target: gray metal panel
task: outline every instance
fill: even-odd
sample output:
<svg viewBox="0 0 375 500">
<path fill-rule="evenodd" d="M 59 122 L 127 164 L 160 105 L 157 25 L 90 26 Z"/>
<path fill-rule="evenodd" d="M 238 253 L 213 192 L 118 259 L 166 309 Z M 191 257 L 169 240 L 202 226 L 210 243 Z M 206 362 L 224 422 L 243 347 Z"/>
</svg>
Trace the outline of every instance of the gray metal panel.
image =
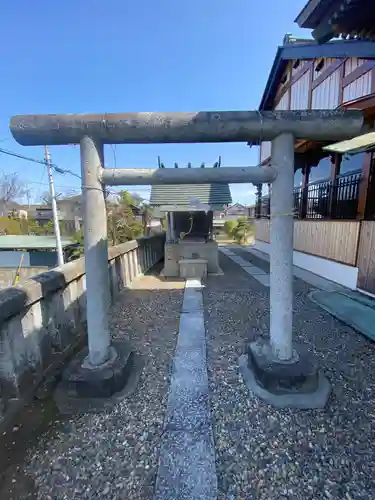
<svg viewBox="0 0 375 500">
<path fill-rule="evenodd" d="M 375 145 L 375 132 L 370 132 L 370 133 L 359 136 L 352 139 L 332 144 L 323 148 L 323 150 L 339 153 L 357 153 L 368 150 L 372 149 Z"/>
<path fill-rule="evenodd" d="M 220 206 L 232 203 L 230 189 L 228 184 L 187 184 L 185 185 L 153 185 L 151 191 L 150 204 L 155 206 L 166 205 L 184 206 L 189 207 L 192 199 L 198 199 L 201 204 Z"/>
<path fill-rule="evenodd" d="M 40 251 L 36 250 L 28 252 L 6 250 L 4 251 L 0 251 L 0 268 L 17 268 L 21 262 L 22 255 L 23 255 L 22 268 L 37 267 L 55 267 L 57 264 L 57 255 L 56 251 Z"/>
<path fill-rule="evenodd" d="M 47 236 L 25 235 L 0 235 L 0 249 L 56 249 L 56 240 L 54 236 Z M 62 246 L 65 247 L 74 244 L 74 241 L 69 239 L 62 239 Z"/>
</svg>

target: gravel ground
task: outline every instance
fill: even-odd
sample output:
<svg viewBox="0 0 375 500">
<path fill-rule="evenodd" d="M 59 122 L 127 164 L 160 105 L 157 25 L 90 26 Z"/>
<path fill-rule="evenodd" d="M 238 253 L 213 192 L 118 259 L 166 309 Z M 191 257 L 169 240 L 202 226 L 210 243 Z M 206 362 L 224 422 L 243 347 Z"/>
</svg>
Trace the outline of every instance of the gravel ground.
<svg viewBox="0 0 375 500">
<path fill-rule="evenodd" d="M 146 363 L 136 393 L 119 404 L 111 411 L 104 414 L 75 417 L 64 421 L 56 433 L 45 436 L 27 463 L 26 472 L 35 480 L 38 499 L 68 500 L 81 499 L 151 499 L 153 495 L 159 447 L 167 398 L 171 366 L 178 329 L 179 316 L 184 290 L 168 290 L 160 289 L 126 291 L 112 310 L 112 327 L 117 338 L 129 338 L 137 351 L 143 355 Z"/>
<path fill-rule="evenodd" d="M 221 266 L 226 276 L 209 278 L 204 293 L 211 400 L 216 444 L 216 460 L 219 488 L 219 499 L 227 500 L 252 499 L 317 499 L 354 500 L 375 498 L 375 406 L 375 367 L 374 344 L 320 309 L 306 297 L 310 286 L 298 279 L 294 279 L 295 299 L 294 333 L 296 341 L 309 345 L 316 354 L 322 367 L 332 384 L 332 395 L 325 410 L 277 410 L 251 396 L 238 371 L 238 358 L 244 351 L 246 343 L 260 335 L 268 337 L 269 311 L 269 291 L 248 275 L 225 256 L 221 256 Z M 238 251 L 241 256 L 259 266 L 260 262 L 247 253 Z"/>
<path fill-rule="evenodd" d="M 374 344 L 330 316 L 308 299 L 309 285 L 298 279 L 294 279 L 295 301 L 294 332 L 296 341 L 310 346 L 332 384 L 332 396 L 325 410 L 302 411 L 294 410 L 276 410 L 250 395 L 238 372 L 238 358 L 244 351 L 247 342 L 260 336 L 268 336 L 269 312 L 269 291 L 223 254 L 220 263 L 225 275 L 208 278 L 204 294 L 208 365 L 212 415 L 216 448 L 216 464 L 219 488 L 219 500 L 244 500 L 315 499 L 358 500 L 375 498 L 375 408 L 375 369 Z M 154 277 L 141 279 L 135 290 L 126 291 L 113 309 L 112 325 L 117 337 L 130 339 L 137 351 L 144 355 L 146 364 L 136 393 L 105 414 L 84 416 L 65 419 L 39 441 L 38 447 L 27 460 L 24 472 L 36 482 L 36 498 L 45 500 L 106 499 L 149 499 L 153 497 L 158 454 L 168 393 L 171 364 L 174 352 L 183 293 L 183 283 L 169 284 Z M 267 264 L 236 248 L 237 253 L 259 267 L 267 268 Z"/>
</svg>

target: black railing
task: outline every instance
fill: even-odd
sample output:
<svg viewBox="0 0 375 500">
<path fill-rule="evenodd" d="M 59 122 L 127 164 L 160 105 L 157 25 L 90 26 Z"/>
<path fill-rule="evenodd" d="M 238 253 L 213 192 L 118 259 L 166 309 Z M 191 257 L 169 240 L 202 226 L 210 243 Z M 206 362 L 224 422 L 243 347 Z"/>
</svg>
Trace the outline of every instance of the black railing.
<svg viewBox="0 0 375 500">
<path fill-rule="evenodd" d="M 337 176 L 334 183 L 330 180 L 321 181 L 308 185 L 307 207 L 306 218 L 354 219 L 357 217 L 359 192 L 359 188 L 361 177 L 361 170 Z"/>
<path fill-rule="evenodd" d="M 270 198 L 269 196 L 265 196 L 261 198 L 261 207 L 260 212 L 261 218 L 269 218 L 270 214 Z"/>
<path fill-rule="evenodd" d="M 296 218 L 300 218 L 304 215 L 302 215 L 303 205 L 303 197 L 304 191 L 302 187 L 296 187 L 293 192 L 294 196 L 294 201 L 293 205 L 294 211 L 294 215 Z"/>
<path fill-rule="evenodd" d="M 338 219 L 356 219 L 358 211 L 359 190 L 362 174 L 362 170 L 354 171 L 347 174 L 341 175 L 336 178 L 332 207 L 332 217 Z"/>
<path fill-rule="evenodd" d="M 360 170 L 337 176 L 334 183 L 332 180 L 324 180 L 315 182 L 308 184 L 305 188 L 299 187 L 294 188 L 294 213 L 296 218 L 321 219 L 327 218 L 338 219 L 355 219 L 357 215 L 359 192 L 359 187 L 361 179 L 361 170 Z M 261 217 L 266 218 L 270 218 L 270 200 L 269 195 L 261 198 Z"/>
<path fill-rule="evenodd" d="M 306 218 L 311 219 L 320 219 L 329 217 L 330 207 L 330 195 L 332 186 L 332 182 L 328 180 L 313 182 L 306 186 L 307 192 L 306 214 Z"/>
<path fill-rule="evenodd" d="M 370 172 L 368 184 L 367 197 L 366 203 L 365 220 L 375 220 L 375 153 L 373 153 L 371 159 L 370 168 Z"/>
</svg>

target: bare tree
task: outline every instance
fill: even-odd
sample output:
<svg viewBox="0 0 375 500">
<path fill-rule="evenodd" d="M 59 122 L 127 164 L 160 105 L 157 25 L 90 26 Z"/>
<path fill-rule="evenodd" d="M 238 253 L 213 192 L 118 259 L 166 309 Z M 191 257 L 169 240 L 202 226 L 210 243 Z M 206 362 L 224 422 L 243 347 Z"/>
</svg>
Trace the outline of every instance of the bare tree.
<svg viewBox="0 0 375 500">
<path fill-rule="evenodd" d="M 68 200 L 73 197 L 78 195 L 77 190 L 73 189 L 69 189 L 62 192 L 60 192 L 56 193 L 56 199 L 57 201 Z M 42 203 L 47 205 L 51 205 L 52 200 L 51 199 L 50 191 L 46 191 L 44 192 L 43 192 L 40 198 Z"/>
<path fill-rule="evenodd" d="M 46 205 L 51 205 L 52 199 L 51 200 L 51 195 L 49 191 L 44 191 L 46 192 L 43 192 L 40 198 L 42 203 Z"/>
<path fill-rule="evenodd" d="M 18 199 L 24 195 L 25 189 L 25 185 L 19 179 L 17 173 L 13 173 L 9 174 L 2 174 L 0 178 L 0 199 L 5 202 L 14 201 Z"/>
<path fill-rule="evenodd" d="M 11 202 L 15 202 L 24 196 L 25 192 L 25 186 L 23 182 L 19 180 L 17 173 L 13 173 L 5 174 L 4 173 L 0 175 L 0 197 L 2 215 L 7 215 Z"/>
<path fill-rule="evenodd" d="M 28 207 L 30 207 L 31 200 L 33 195 L 33 190 L 31 188 L 27 187 L 24 190 L 24 197 L 26 198 Z"/>
</svg>

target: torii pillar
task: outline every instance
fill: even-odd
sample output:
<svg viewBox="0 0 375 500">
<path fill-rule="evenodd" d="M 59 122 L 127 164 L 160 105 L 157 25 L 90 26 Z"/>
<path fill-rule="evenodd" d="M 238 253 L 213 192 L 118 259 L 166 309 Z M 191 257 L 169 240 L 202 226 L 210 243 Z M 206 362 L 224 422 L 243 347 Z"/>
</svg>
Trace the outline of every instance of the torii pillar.
<svg viewBox="0 0 375 500">
<path fill-rule="evenodd" d="M 295 139 L 292 133 L 283 133 L 273 139 L 271 149 L 271 164 L 277 166 L 278 175 L 272 184 L 271 206 L 270 255 L 270 337 L 268 341 L 258 340 L 249 344 L 247 355 L 240 357 L 240 366 L 245 382 L 251 391 L 266 402 L 280 408 L 287 407 L 304 409 L 323 408 L 326 404 L 330 394 L 330 385 L 323 373 L 318 371 L 312 355 L 301 346 L 296 346 L 293 342 L 293 243 L 294 222 L 293 205 Z"/>
</svg>

